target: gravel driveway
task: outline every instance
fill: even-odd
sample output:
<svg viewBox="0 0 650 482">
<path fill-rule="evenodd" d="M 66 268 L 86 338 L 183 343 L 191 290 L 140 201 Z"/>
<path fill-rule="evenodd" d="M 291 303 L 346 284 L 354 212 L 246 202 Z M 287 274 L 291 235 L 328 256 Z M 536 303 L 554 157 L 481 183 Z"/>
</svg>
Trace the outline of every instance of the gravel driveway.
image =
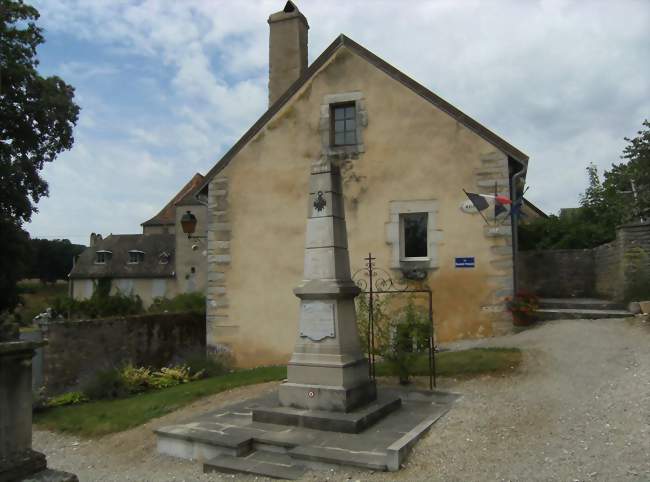
<svg viewBox="0 0 650 482">
<path fill-rule="evenodd" d="M 637 320 L 577 320 L 550 322 L 514 335 L 471 342 L 464 345 L 520 347 L 525 350 L 524 361 L 518 373 L 507 377 L 486 376 L 469 380 L 442 380 L 441 388 L 461 393 L 463 397 L 415 448 L 405 468 L 398 473 L 374 473 L 344 469 L 333 472 L 308 473 L 308 480 L 578 480 L 650 480 L 650 324 Z M 200 401 L 186 408 L 133 430 L 90 441 L 43 431 L 34 431 L 34 448 L 47 454 L 49 466 L 78 474 L 81 481 L 153 481 L 232 480 L 233 476 L 201 473 L 200 464 L 157 455 L 152 429 L 213 408 L 218 404 L 231 403 L 275 388 L 277 384 L 271 383 L 226 392 Z M 236 480 L 260 480 L 255 478 L 238 476 Z"/>
</svg>

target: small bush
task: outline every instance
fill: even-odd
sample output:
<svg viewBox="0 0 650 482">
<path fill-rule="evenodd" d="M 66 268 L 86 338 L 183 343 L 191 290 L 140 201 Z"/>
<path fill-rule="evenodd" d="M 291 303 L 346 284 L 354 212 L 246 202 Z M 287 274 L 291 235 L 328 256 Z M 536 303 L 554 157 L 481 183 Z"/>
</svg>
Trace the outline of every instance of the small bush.
<svg viewBox="0 0 650 482">
<path fill-rule="evenodd" d="M 114 368 L 98 371 L 93 378 L 86 383 L 83 388 L 83 393 L 89 398 L 94 400 L 101 399 L 106 399 L 119 398 L 128 394 L 128 390 L 120 371 Z"/>
<path fill-rule="evenodd" d="M 535 312 L 539 309 L 539 299 L 535 294 L 524 292 L 520 292 L 511 298 L 506 298 L 507 307 L 508 311 L 512 313 L 513 317 L 513 324 L 517 326 L 527 326 L 533 323 L 536 318 Z"/>
<path fill-rule="evenodd" d="M 170 387 L 202 378 L 204 373 L 200 372 L 192 374 L 189 368 L 185 365 L 181 365 L 176 367 L 163 367 L 160 371 L 154 372 L 151 378 L 151 386 L 157 389 Z"/>
<path fill-rule="evenodd" d="M 128 393 L 136 393 L 144 391 L 151 387 L 152 374 L 150 369 L 145 367 L 135 367 L 130 363 L 122 368 L 120 372 L 124 385 Z"/>
<path fill-rule="evenodd" d="M 175 312 L 184 312 L 205 313 L 206 307 L 206 300 L 204 295 L 195 291 L 194 293 L 186 293 L 180 294 L 170 299 L 166 298 L 156 298 L 153 303 L 149 308 L 148 311 L 152 313 Z"/>
<path fill-rule="evenodd" d="M 119 293 L 112 295 L 100 295 L 97 290 L 90 299 L 84 300 L 76 300 L 67 296 L 55 298 L 52 303 L 52 309 L 54 316 L 77 318 L 90 318 L 92 319 L 104 317 L 133 315 L 142 314 L 144 311 L 142 301 L 139 296 L 129 296 Z"/>
<path fill-rule="evenodd" d="M 431 326 L 430 327 L 428 314 L 417 308 L 411 298 L 397 318 L 389 322 L 390 330 L 392 335 L 386 344 L 380 347 L 381 353 L 386 363 L 391 366 L 398 377 L 401 384 L 408 384 L 415 373 L 415 361 L 420 357 L 420 353 L 428 349 Z"/>
</svg>

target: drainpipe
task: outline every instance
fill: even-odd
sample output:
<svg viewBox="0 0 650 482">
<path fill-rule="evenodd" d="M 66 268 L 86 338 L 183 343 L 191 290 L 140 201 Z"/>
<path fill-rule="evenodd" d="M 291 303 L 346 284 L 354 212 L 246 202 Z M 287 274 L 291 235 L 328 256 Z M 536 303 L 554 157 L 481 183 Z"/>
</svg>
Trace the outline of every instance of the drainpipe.
<svg viewBox="0 0 650 482">
<path fill-rule="evenodd" d="M 518 226 L 519 210 L 511 210 L 511 222 L 513 233 L 512 247 L 513 251 L 513 290 L 515 295 L 518 291 L 518 275 L 517 271 L 518 263 Z M 517 160 L 516 161 L 523 167 L 520 171 L 513 175 L 511 183 L 512 195 L 512 201 L 514 207 L 518 199 L 517 185 L 519 180 L 527 171 L 527 165 Z"/>
</svg>

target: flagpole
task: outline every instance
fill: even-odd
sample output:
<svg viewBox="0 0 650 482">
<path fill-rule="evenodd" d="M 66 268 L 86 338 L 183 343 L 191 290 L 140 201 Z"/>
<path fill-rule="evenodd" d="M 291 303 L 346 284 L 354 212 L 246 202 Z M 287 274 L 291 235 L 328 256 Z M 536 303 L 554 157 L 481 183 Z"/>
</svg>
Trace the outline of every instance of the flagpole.
<svg viewBox="0 0 650 482">
<path fill-rule="evenodd" d="M 494 190 L 495 201 L 494 212 L 494 223 L 496 226 L 497 222 L 497 215 L 496 211 L 497 203 L 497 199 L 496 199 L 498 194 L 497 191 L 497 182 L 495 179 Z"/>
</svg>

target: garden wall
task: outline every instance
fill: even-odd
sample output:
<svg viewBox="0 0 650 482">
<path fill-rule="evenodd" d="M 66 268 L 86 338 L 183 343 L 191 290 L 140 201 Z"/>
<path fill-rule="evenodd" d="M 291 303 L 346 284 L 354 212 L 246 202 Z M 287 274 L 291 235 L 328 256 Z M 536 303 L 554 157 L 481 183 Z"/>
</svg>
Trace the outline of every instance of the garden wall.
<svg viewBox="0 0 650 482">
<path fill-rule="evenodd" d="M 40 325 L 44 337 L 49 342 L 43 349 L 42 374 L 43 384 L 48 394 L 58 393 L 70 389 L 77 388 L 99 370 L 120 366 L 125 363 L 130 362 L 138 366 L 160 367 L 191 353 L 204 352 L 206 336 L 205 326 L 205 315 L 193 313 L 165 313 L 113 318 L 75 321 L 53 320 Z"/>
<path fill-rule="evenodd" d="M 544 297 L 591 297 L 595 295 L 594 284 L 595 273 L 594 254 L 590 248 L 581 250 L 553 250 L 525 251 L 519 253 L 519 268 L 518 273 L 520 290 L 531 292 Z"/>
<path fill-rule="evenodd" d="M 650 273 L 650 223 L 621 225 L 617 230 L 615 240 L 592 249 L 576 250 L 552 250 L 524 251 L 519 253 L 518 273 L 520 290 L 532 292 L 542 297 L 597 297 L 623 302 L 631 291 L 635 272 L 644 271 Z"/>
</svg>

